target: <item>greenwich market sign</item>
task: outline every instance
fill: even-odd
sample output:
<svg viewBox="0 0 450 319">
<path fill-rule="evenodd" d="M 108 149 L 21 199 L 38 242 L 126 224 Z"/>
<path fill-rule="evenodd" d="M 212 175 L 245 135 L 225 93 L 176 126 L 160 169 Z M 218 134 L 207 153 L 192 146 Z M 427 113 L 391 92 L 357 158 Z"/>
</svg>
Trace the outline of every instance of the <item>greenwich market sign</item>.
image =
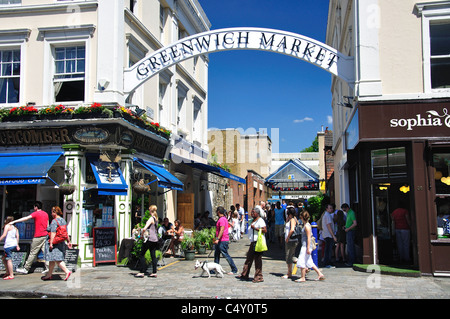
<svg viewBox="0 0 450 319">
<path fill-rule="evenodd" d="M 313 64 L 342 79 L 353 86 L 354 62 L 353 58 L 342 54 L 335 49 L 325 44 L 310 38 L 297 34 L 278 30 L 258 28 L 228 28 L 209 31 L 185 38 L 154 52 L 137 63 L 130 68 L 124 71 L 124 91 L 129 94 L 151 77 L 167 68 L 184 60 L 197 56 L 220 51 L 233 50 L 259 50 L 279 53 L 303 60 Z"/>
</svg>

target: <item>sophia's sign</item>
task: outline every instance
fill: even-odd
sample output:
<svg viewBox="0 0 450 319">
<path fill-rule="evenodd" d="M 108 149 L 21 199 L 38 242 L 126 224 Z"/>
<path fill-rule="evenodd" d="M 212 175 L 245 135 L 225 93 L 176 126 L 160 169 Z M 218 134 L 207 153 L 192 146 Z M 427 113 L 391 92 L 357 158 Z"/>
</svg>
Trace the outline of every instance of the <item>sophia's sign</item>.
<svg viewBox="0 0 450 319">
<path fill-rule="evenodd" d="M 151 77 L 165 69 L 175 64 L 192 57 L 209 53 L 228 50 L 259 50 L 285 54 L 311 63 L 342 79 L 352 85 L 353 81 L 354 65 L 353 58 L 342 54 L 335 49 L 325 44 L 315 40 L 298 34 L 282 31 L 260 28 L 228 28 L 205 32 L 179 40 L 173 44 L 158 50 L 143 59 L 124 72 L 124 91 L 130 93 Z"/>
<path fill-rule="evenodd" d="M 450 103 L 427 103 L 423 101 L 414 101 L 410 103 L 394 103 L 372 104 L 359 104 L 356 118 L 358 137 L 358 142 L 365 141 L 383 141 L 390 139 L 406 140 L 416 138 L 435 138 L 448 137 L 450 132 L 450 115 L 448 110 L 450 110 Z"/>
<path fill-rule="evenodd" d="M 404 128 L 409 131 L 411 131 L 415 128 L 420 127 L 440 127 L 444 126 L 450 129 L 450 115 L 445 107 L 444 109 L 443 107 L 442 114 L 435 110 L 431 110 L 425 111 L 426 115 L 421 114 L 417 114 L 412 117 L 408 118 L 395 118 L 390 120 L 390 128 Z"/>
</svg>

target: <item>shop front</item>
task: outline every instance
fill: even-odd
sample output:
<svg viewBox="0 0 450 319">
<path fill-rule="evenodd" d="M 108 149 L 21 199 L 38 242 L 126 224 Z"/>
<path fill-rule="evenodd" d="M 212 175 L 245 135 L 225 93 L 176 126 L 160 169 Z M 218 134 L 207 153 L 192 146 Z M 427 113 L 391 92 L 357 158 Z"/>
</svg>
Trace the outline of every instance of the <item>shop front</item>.
<svg viewBox="0 0 450 319">
<path fill-rule="evenodd" d="M 450 184 L 449 180 L 450 150 L 450 115 L 447 111 L 450 107 L 450 102 L 446 100 L 360 103 L 347 132 L 346 140 L 350 198 L 351 205 L 358 214 L 359 242 L 362 247 L 362 262 L 392 265 L 406 265 L 417 268 L 424 274 L 443 275 L 450 275 L 450 236 L 444 230 L 444 220 L 450 213 Z M 398 214 L 406 209 L 408 213 L 407 227 L 404 221 L 397 218 Z"/>
<path fill-rule="evenodd" d="M 94 240 L 95 228 L 114 228 L 116 234 L 114 246 L 118 249 L 122 239 L 131 237 L 131 230 L 137 222 L 134 207 L 139 206 L 143 212 L 151 204 L 156 204 L 160 208 L 158 212 L 163 217 L 164 201 L 164 192 L 183 189 L 183 184 L 167 171 L 162 163 L 167 154 L 170 143 L 169 139 L 149 131 L 137 127 L 121 118 L 110 118 L 106 119 L 65 120 L 4 123 L 0 135 L 0 195 L 3 222 L 8 215 L 13 215 L 16 219 L 28 215 L 32 212 L 34 200 L 42 201 L 45 212 L 50 213 L 52 206 L 60 206 L 68 223 L 68 230 L 73 243 L 77 245 L 82 266 L 92 266 L 94 258 Z M 21 239 L 31 241 L 33 234 L 33 222 L 20 225 Z M 147 186 L 147 192 L 139 192 L 132 186 L 140 181 Z"/>
</svg>

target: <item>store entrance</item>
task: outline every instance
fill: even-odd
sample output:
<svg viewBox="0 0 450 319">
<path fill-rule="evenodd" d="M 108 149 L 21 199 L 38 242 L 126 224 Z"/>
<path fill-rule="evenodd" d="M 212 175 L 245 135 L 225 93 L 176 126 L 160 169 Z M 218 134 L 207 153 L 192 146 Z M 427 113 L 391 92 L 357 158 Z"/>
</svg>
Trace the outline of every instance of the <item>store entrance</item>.
<svg viewBox="0 0 450 319">
<path fill-rule="evenodd" d="M 374 231 L 376 238 L 378 263 L 386 265 L 407 265 L 412 263 L 413 257 L 411 224 L 413 226 L 410 206 L 411 200 L 410 184 L 398 183 L 379 183 L 372 185 L 373 219 Z"/>
</svg>

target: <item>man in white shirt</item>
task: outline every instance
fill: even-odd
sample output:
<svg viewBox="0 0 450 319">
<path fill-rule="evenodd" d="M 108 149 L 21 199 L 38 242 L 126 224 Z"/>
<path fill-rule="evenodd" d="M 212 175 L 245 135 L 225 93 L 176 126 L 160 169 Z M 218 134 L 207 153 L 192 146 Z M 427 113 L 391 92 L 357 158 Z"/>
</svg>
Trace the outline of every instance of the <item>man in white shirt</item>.
<svg viewBox="0 0 450 319">
<path fill-rule="evenodd" d="M 325 212 L 322 221 L 323 228 L 322 233 L 322 237 L 324 238 L 325 242 L 324 260 L 323 262 L 325 268 L 335 268 L 331 263 L 331 256 L 334 243 L 337 241 L 334 230 L 334 222 L 331 214 L 332 214 L 334 209 L 332 204 L 327 204 Z"/>
</svg>

